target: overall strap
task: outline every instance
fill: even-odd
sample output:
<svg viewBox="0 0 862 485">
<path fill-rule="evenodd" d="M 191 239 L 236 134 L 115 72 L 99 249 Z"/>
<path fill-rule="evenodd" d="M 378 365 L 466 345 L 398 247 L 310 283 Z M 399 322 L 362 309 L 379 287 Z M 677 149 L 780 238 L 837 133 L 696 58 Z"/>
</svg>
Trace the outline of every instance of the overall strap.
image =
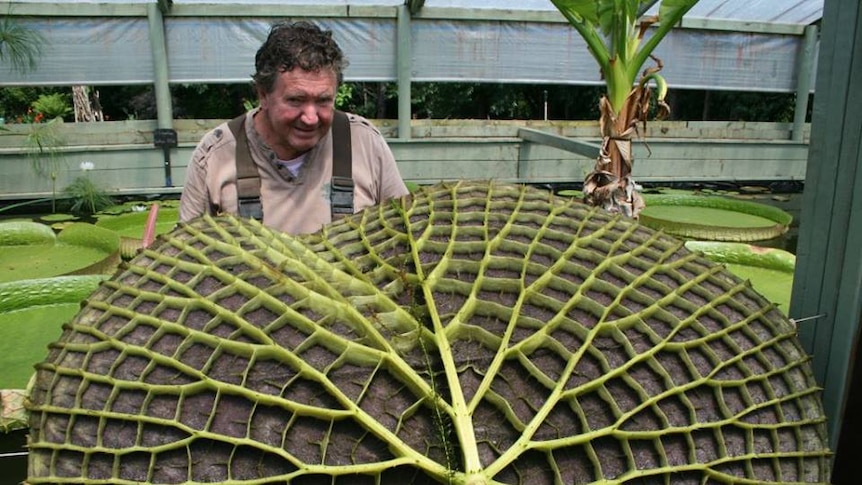
<svg viewBox="0 0 862 485">
<path fill-rule="evenodd" d="M 333 159 L 332 176 L 330 188 L 330 199 L 332 218 L 335 219 L 337 215 L 351 215 L 354 211 L 353 197 L 354 187 L 354 182 L 352 178 L 352 156 L 350 122 L 345 112 L 335 110 L 332 128 L 333 150 Z"/>
<path fill-rule="evenodd" d="M 238 208 L 241 217 L 263 220 L 263 210 L 260 198 L 260 191 L 261 183 L 259 173 L 252 159 L 244 123 L 246 115 L 242 114 L 227 123 L 236 140 L 236 150 L 235 155 L 236 161 Z"/>
</svg>

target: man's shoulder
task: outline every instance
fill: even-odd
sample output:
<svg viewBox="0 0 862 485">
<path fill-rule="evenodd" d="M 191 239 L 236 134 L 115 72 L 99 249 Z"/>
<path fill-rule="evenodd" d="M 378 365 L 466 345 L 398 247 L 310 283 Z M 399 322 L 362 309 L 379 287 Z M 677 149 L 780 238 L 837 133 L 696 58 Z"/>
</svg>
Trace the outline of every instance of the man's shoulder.
<svg viewBox="0 0 862 485">
<path fill-rule="evenodd" d="M 353 113 L 345 112 L 350 122 L 351 130 L 351 134 L 364 134 L 370 136 L 382 136 L 380 131 L 371 121 L 364 117 Z"/>
<path fill-rule="evenodd" d="M 209 151 L 224 148 L 229 148 L 233 149 L 236 143 L 236 139 L 230 128 L 229 129 L 228 121 L 224 121 L 212 128 L 203 135 L 199 142 L 199 146 Z"/>
<path fill-rule="evenodd" d="M 236 138 L 232 133 L 226 121 L 212 128 L 201 137 L 198 143 L 193 156 L 193 160 L 197 163 L 203 166 L 210 166 L 214 164 L 221 164 L 222 159 L 234 159 L 236 148 Z"/>
</svg>

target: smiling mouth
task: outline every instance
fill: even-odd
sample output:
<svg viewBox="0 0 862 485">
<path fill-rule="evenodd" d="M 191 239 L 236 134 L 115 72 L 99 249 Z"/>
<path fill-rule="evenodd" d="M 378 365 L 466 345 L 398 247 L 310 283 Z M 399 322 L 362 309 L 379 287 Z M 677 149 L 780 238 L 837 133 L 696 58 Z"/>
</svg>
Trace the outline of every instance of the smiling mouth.
<svg viewBox="0 0 862 485">
<path fill-rule="evenodd" d="M 311 138 L 315 136 L 316 135 L 316 131 L 312 130 L 296 130 L 295 133 L 298 137 L 303 138 Z"/>
<path fill-rule="evenodd" d="M 294 128 L 297 132 L 305 134 L 314 133 L 316 132 L 316 127 L 297 127 L 295 126 Z"/>
</svg>

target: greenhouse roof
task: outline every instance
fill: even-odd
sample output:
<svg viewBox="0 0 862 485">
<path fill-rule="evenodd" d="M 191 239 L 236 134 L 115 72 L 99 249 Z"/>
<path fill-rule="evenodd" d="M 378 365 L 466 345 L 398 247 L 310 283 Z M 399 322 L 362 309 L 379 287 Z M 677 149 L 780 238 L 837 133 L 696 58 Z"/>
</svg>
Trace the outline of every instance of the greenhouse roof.
<svg viewBox="0 0 862 485">
<path fill-rule="evenodd" d="M 801 25 L 807 25 L 819 21 L 822 16 L 824 0 L 700 0 L 687 14 L 687 18 Z M 554 7 L 550 0 L 461 0 L 425 0 L 423 8 L 495 9 L 516 10 L 555 11 Z M 372 6 L 396 6 L 404 4 L 404 0 L 173 0 L 174 4 L 262 4 L 287 5 Z M 119 4 L 154 3 L 154 0 L 63 0 L 67 3 L 115 3 Z M 46 0 L 16 0 L 21 3 L 44 3 Z M 657 4 L 647 13 L 654 13 L 657 9 Z"/>
<path fill-rule="evenodd" d="M 158 4 L 168 3 L 163 24 L 169 83 L 233 83 L 250 81 L 254 54 L 275 18 L 307 18 L 332 31 L 351 62 L 344 76 L 349 81 L 390 82 L 399 78 L 399 57 L 409 51 L 410 80 L 420 82 L 484 82 L 601 85 L 598 69 L 586 46 L 550 0 L 427 0 L 408 22 L 409 35 L 401 36 L 398 17 L 405 0 L 158 0 Z M 700 0 L 653 53 L 665 63 L 663 73 L 670 85 L 678 88 L 778 92 L 797 91 L 802 76 L 813 77 L 817 56 L 816 35 L 808 36 L 808 26 L 817 25 L 822 17 L 824 0 Z M 25 75 L 0 69 L 0 85 L 141 84 L 154 82 L 151 10 L 157 0 L 11 0 L 9 11 L 45 35 L 50 48 L 44 49 L 39 69 Z M 815 52 L 800 72 L 802 52 Z M 659 6 L 656 2 L 646 14 L 653 14 Z"/>
</svg>

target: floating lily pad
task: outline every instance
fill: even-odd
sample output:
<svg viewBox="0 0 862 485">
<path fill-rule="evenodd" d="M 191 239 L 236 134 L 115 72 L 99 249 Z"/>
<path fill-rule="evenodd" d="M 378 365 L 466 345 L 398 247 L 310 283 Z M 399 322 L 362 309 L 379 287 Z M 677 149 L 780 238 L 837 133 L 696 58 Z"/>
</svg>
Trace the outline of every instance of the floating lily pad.
<svg viewBox="0 0 862 485">
<path fill-rule="evenodd" d="M 730 272 L 744 280 L 749 280 L 754 288 L 770 301 L 775 302 L 786 315 L 790 304 L 796 257 L 791 253 L 781 249 L 761 247 L 742 243 L 707 241 L 686 241 L 686 247 L 691 250 L 700 252 L 711 261 L 724 264 Z"/>
<path fill-rule="evenodd" d="M 100 227 L 112 230 L 122 237 L 137 239 L 141 239 L 142 237 L 149 213 L 149 208 L 145 211 L 128 212 L 117 215 L 103 215 L 98 218 L 96 225 Z M 173 207 L 162 207 L 160 204 L 156 226 L 155 234 L 160 234 L 167 233 L 175 227 L 179 219 L 179 212 L 177 208 Z"/>
<path fill-rule="evenodd" d="M 40 217 L 39 221 L 47 223 L 51 223 L 73 221 L 81 219 L 77 216 L 70 214 L 66 214 L 56 213 L 54 214 L 50 214 Z"/>
<path fill-rule="evenodd" d="M 74 275 L 16 281 L 4 283 L 0 283 L 0 332 L 4 337 L 0 341 L 0 389 L 17 389 L 25 387 L 34 371 L 33 365 L 46 357 L 49 343 L 56 340 L 62 332 L 62 325 L 70 321 L 79 310 L 81 302 L 97 288 L 99 284 L 108 275 Z"/>
<path fill-rule="evenodd" d="M 776 238 L 787 232 L 792 221 L 792 216 L 779 208 L 760 203 L 717 196 L 666 194 L 643 194 L 647 206 L 640 212 L 639 221 L 645 226 L 687 239 L 716 241 L 745 242 L 761 241 Z"/>
<path fill-rule="evenodd" d="M 119 236 L 112 231 L 86 223 L 73 223 L 56 235 L 50 227 L 34 222 L 20 221 L 0 224 L 0 283 L 28 279 L 52 277 L 61 275 L 112 272 L 119 262 Z"/>
</svg>

